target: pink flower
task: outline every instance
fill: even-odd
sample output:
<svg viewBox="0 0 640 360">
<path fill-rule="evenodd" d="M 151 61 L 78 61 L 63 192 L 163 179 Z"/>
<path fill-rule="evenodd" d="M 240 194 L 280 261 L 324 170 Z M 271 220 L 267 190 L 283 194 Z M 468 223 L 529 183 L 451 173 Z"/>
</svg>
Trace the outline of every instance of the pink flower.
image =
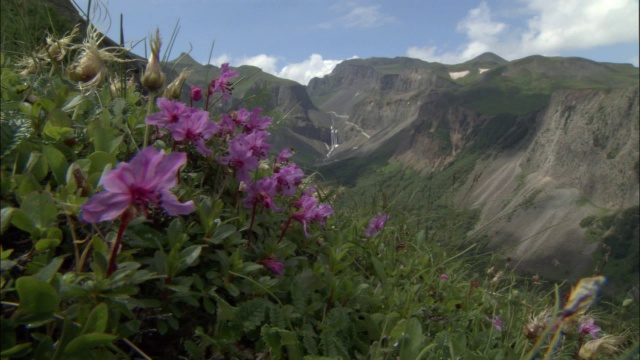
<svg viewBox="0 0 640 360">
<path fill-rule="evenodd" d="M 388 219 L 390 215 L 378 215 L 370 220 L 370 223 L 368 228 L 365 233 L 365 237 L 370 237 L 376 235 L 376 234 L 384 229 L 385 223 Z"/>
<path fill-rule="evenodd" d="M 205 144 L 205 140 L 210 139 L 218 130 L 218 123 L 209 120 L 209 113 L 206 111 L 195 110 L 187 117 L 183 118 L 180 122 L 167 125 L 167 129 L 171 131 L 174 140 L 179 142 L 186 141 L 193 143 L 195 145 L 198 152 L 206 156 L 210 156 L 212 154 L 212 150 L 208 149 Z"/>
<path fill-rule="evenodd" d="M 258 159 L 253 155 L 252 150 L 248 148 L 246 144 L 241 141 L 233 140 L 229 142 L 229 154 L 223 157 L 219 157 L 217 160 L 220 164 L 227 165 L 235 170 L 238 180 L 249 183 L 250 181 L 249 171 L 256 169 L 259 165 Z"/>
<path fill-rule="evenodd" d="M 145 122 L 150 125 L 155 125 L 159 128 L 164 128 L 171 124 L 177 123 L 182 119 L 190 116 L 193 109 L 180 102 L 174 102 L 164 98 L 158 98 L 157 102 L 160 112 L 148 115 L 145 119 Z"/>
<path fill-rule="evenodd" d="M 170 190 L 177 185 L 178 181 L 177 175 L 180 167 L 186 163 L 186 153 L 175 153 L 165 154 L 163 150 L 158 151 L 152 147 L 147 147 L 134 156 L 129 163 L 120 163 L 117 168 L 108 172 L 102 179 L 102 184 L 105 190 L 92 196 L 81 208 L 83 221 L 94 223 L 115 219 L 130 207 L 147 212 L 147 203 L 164 208 L 169 215 L 183 215 L 193 212 L 195 208 L 193 201 L 180 203 L 176 197 Z"/>
<path fill-rule="evenodd" d="M 248 119 L 244 119 L 244 133 L 250 133 L 256 130 L 265 130 L 268 126 L 272 124 L 272 119 L 267 116 L 261 116 L 259 115 L 262 109 L 258 108 L 254 108 L 254 110 L 249 114 Z"/>
<path fill-rule="evenodd" d="M 277 163 L 275 164 L 283 164 L 287 162 L 289 158 L 293 155 L 291 148 L 284 148 L 279 154 L 276 158 L 275 162 Z"/>
<path fill-rule="evenodd" d="M 441 274 L 439 278 L 441 280 L 449 280 L 449 276 L 445 274 Z"/>
<path fill-rule="evenodd" d="M 306 236 L 311 237 L 307 230 L 307 225 L 314 222 L 318 222 L 324 226 L 326 222 L 326 218 L 334 213 L 333 209 L 327 204 L 318 205 L 318 199 L 306 193 L 301 196 L 299 200 L 293 201 L 293 205 L 299 209 L 299 210 L 291 215 L 291 219 L 298 221 L 302 224 Z"/>
<path fill-rule="evenodd" d="M 277 261 L 271 257 L 266 259 L 259 262 L 262 265 L 273 273 L 280 276 L 284 273 L 283 272 L 284 264 L 280 262 Z"/>
<path fill-rule="evenodd" d="M 250 133 L 244 133 L 237 136 L 236 141 L 242 142 L 247 148 L 251 150 L 253 156 L 255 156 L 258 160 L 262 160 L 266 158 L 271 145 L 266 142 L 266 140 L 270 134 L 268 132 L 260 130 L 255 131 Z"/>
<path fill-rule="evenodd" d="M 501 332 L 502 330 L 503 325 L 504 325 L 501 319 L 496 315 L 495 316 L 494 314 L 493 319 L 487 317 L 486 319 L 492 323 L 493 327 L 496 331 Z"/>
<path fill-rule="evenodd" d="M 243 202 L 243 204 L 247 209 L 259 204 L 276 212 L 283 211 L 273 203 L 273 198 L 276 194 L 276 181 L 272 178 L 263 178 L 254 183 L 250 184 L 247 188 L 247 196 Z"/>
<path fill-rule="evenodd" d="M 579 326 L 579 333 L 582 334 L 589 334 L 594 338 L 599 338 L 598 334 L 597 334 L 601 329 L 602 328 L 595 324 L 594 318 L 590 318 L 587 320 Z"/>
<path fill-rule="evenodd" d="M 209 93 L 222 93 L 224 99 L 228 99 L 233 90 L 232 82 L 229 82 L 229 79 L 238 75 L 237 72 L 229 69 L 229 63 L 225 63 L 221 65 L 221 71 L 219 76 L 211 81 L 209 89 Z"/>
<path fill-rule="evenodd" d="M 196 102 L 202 99 L 203 95 L 202 94 L 202 90 L 200 87 L 196 86 L 192 86 L 190 91 L 190 95 L 191 101 Z"/>
<path fill-rule="evenodd" d="M 278 169 L 272 176 L 277 182 L 276 189 L 279 192 L 287 196 L 294 196 L 296 190 L 301 183 L 304 173 L 294 162 L 283 167 Z"/>
</svg>

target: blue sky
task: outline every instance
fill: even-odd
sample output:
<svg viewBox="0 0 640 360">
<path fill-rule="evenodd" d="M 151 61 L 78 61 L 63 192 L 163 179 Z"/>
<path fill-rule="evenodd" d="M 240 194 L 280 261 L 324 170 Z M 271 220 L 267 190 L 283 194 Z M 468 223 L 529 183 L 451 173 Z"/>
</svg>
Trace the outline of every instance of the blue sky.
<svg viewBox="0 0 640 360">
<path fill-rule="evenodd" d="M 341 61 L 352 58 L 387 57 L 406 56 L 449 64 L 464 62 L 489 50 L 509 60 L 536 54 L 550 56 L 578 56 L 598 61 L 639 64 L 639 0 L 490 0 L 484 1 L 462 0 L 101 0 L 93 17 L 97 26 L 115 40 L 119 39 L 119 17 L 124 14 L 125 45 L 131 46 L 159 28 L 164 44 L 168 43 L 177 22 L 180 28 L 171 54 L 173 58 L 186 51 L 199 62 L 208 63 L 211 44 L 215 41 L 211 62 L 216 65 L 227 62 L 232 66 L 247 64 L 258 66 L 267 72 L 306 84 L 313 77 L 320 77 L 330 72 Z M 81 9 L 86 10 L 88 0 L 73 0 Z M 144 56 L 144 45 L 139 43 L 132 51 Z"/>
</svg>

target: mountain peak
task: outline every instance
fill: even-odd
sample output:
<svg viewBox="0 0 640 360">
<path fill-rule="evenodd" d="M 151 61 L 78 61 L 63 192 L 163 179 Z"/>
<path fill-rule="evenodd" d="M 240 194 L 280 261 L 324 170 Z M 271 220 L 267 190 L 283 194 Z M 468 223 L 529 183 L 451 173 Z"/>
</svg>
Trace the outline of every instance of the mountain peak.
<svg viewBox="0 0 640 360">
<path fill-rule="evenodd" d="M 495 54 L 491 52 L 486 52 L 482 54 L 466 62 L 466 63 L 473 64 L 483 63 L 484 64 L 492 63 L 496 65 L 502 65 L 508 63 L 508 61 Z"/>
<path fill-rule="evenodd" d="M 169 61 L 171 63 L 178 63 L 181 65 L 185 66 L 198 65 L 202 66 L 202 64 L 197 61 L 187 53 L 182 52 L 176 59 Z"/>
</svg>

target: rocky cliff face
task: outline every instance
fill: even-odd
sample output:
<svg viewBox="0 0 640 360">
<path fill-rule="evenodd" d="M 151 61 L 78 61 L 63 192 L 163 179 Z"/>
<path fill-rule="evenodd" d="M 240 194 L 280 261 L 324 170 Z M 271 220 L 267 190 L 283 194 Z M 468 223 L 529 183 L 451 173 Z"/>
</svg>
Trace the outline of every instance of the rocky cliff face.
<svg viewBox="0 0 640 360">
<path fill-rule="evenodd" d="M 638 161 L 639 124 L 638 113 L 638 87 L 622 89 L 602 90 L 561 90 L 553 94 L 547 107 L 535 116 L 535 130 L 523 141 L 511 148 L 477 164 L 474 178 L 469 179 L 464 192 L 468 197 L 461 200 L 466 204 L 483 208 L 479 228 L 484 228 L 492 240 L 492 245 L 515 259 L 521 269 L 555 278 L 578 277 L 593 266 L 589 257 L 598 247 L 597 243 L 587 241 L 579 222 L 589 215 L 600 214 L 607 209 L 620 209 L 639 204 Z"/>
</svg>

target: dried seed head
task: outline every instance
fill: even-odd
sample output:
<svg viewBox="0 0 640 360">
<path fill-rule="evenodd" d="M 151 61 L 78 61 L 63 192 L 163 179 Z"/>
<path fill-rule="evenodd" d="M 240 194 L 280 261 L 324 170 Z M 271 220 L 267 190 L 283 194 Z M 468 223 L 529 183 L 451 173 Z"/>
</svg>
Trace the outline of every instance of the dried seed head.
<svg viewBox="0 0 640 360">
<path fill-rule="evenodd" d="M 71 46 L 72 41 L 79 31 L 78 25 L 76 26 L 69 35 L 65 36 L 60 39 L 56 39 L 51 35 L 47 36 L 46 43 L 47 41 L 46 53 L 50 60 L 58 62 L 62 61 L 67 53 Z"/>
<path fill-rule="evenodd" d="M 594 360 L 598 358 L 598 356 L 603 354 L 612 355 L 619 353 L 621 350 L 621 345 L 625 339 L 621 336 L 617 336 L 607 335 L 598 339 L 594 339 L 587 342 L 581 347 L 579 351 L 579 355 L 580 359 L 589 360 Z"/>
<path fill-rule="evenodd" d="M 96 28 L 90 25 L 87 31 L 87 36 L 83 44 L 71 47 L 80 49 L 80 54 L 76 62 L 70 65 L 67 70 L 69 76 L 72 80 L 80 82 L 79 89 L 95 89 L 104 81 L 107 76 L 108 70 L 105 61 L 111 61 L 122 62 L 127 61 L 119 59 L 116 55 L 126 49 L 118 47 L 106 48 L 102 48 L 98 47 L 105 36 L 100 34 Z"/>
<path fill-rule="evenodd" d="M 159 57 L 161 42 L 158 29 L 156 29 L 156 34 L 150 38 L 151 55 L 148 62 L 141 80 L 142 85 L 151 92 L 157 91 L 164 85 L 165 77 L 160 65 L 160 57 Z"/>
</svg>

